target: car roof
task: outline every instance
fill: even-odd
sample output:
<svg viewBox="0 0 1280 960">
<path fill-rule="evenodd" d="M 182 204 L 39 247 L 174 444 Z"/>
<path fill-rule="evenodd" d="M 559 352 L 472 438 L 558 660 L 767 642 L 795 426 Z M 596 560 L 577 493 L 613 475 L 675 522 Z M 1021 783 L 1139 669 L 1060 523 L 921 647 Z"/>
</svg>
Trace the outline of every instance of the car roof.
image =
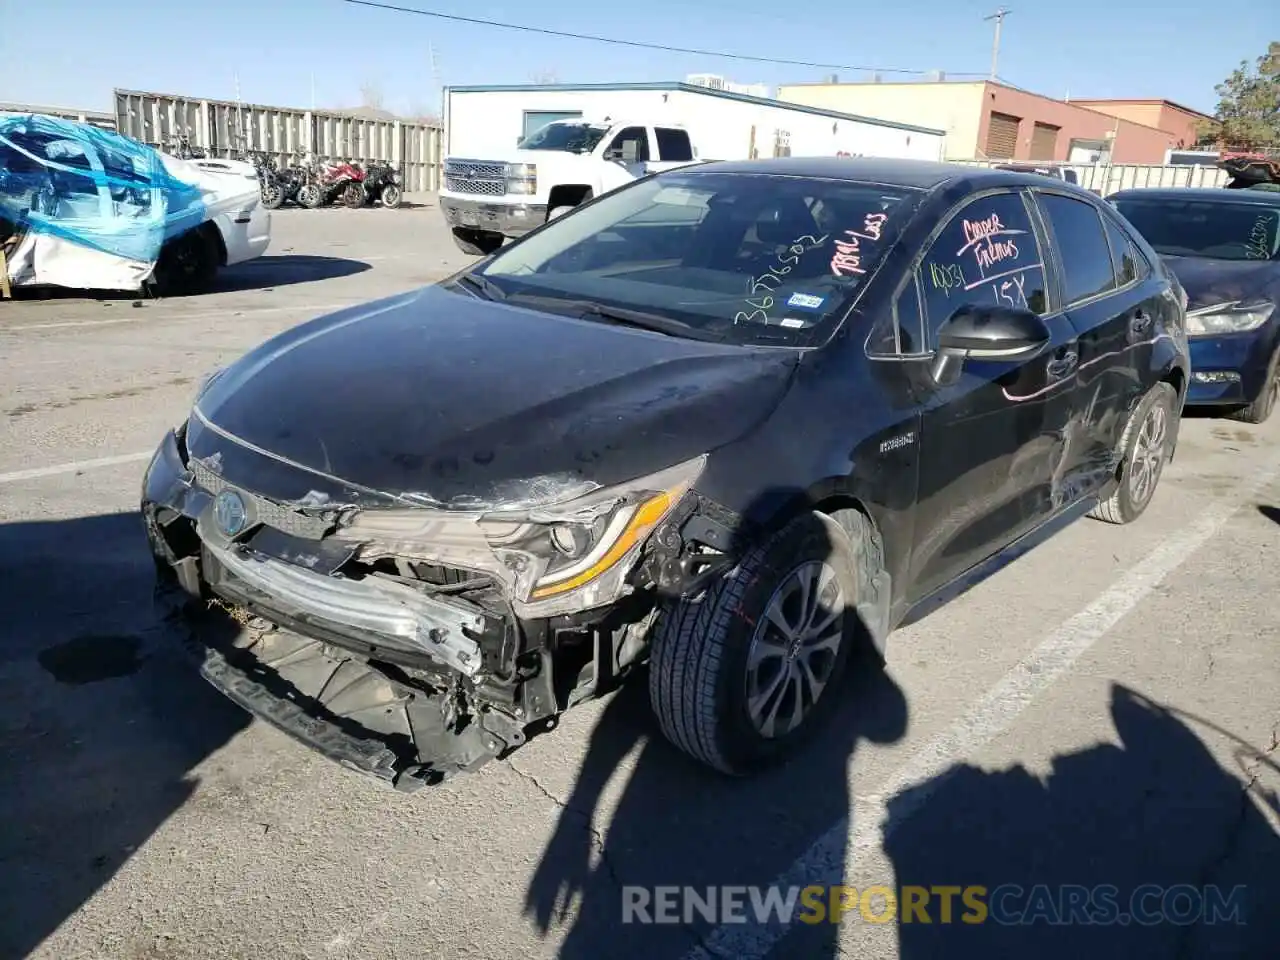
<svg viewBox="0 0 1280 960">
<path fill-rule="evenodd" d="M 1023 185 L 1045 187 L 1051 182 L 1043 175 L 944 162 L 887 158 L 797 157 L 751 159 L 750 160 L 712 161 L 700 166 L 675 168 L 672 173 L 693 173 L 705 169 L 720 173 L 758 174 L 869 182 L 928 190 L 964 177 L 977 191 L 986 187 Z M 1070 189 L 1071 185 L 1055 180 L 1051 183 L 1054 189 Z"/>
<path fill-rule="evenodd" d="M 1224 187 L 1208 188 L 1188 188 L 1166 187 L 1164 188 L 1129 188 L 1114 192 L 1107 197 L 1108 201 L 1123 200 L 1192 200 L 1196 201 L 1252 204 L 1275 207 L 1280 206 L 1280 192 L 1247 189 L 1229 189 Z"/>
</svg>

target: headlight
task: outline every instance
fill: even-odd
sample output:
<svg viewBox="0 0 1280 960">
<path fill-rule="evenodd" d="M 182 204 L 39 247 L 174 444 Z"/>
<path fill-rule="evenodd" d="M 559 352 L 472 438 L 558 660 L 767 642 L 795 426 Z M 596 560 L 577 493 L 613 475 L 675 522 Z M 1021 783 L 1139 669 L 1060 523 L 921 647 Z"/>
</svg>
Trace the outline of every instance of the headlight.
<svg viewBox="0 0 1280 960">
<path fill-rule="evenodd" d="M 508 163 L 506 170 L 506 190 L 507 194 L 526 195 L 536 195 L 536 165 L 525 163 Z"/>
<path fill-rule="evenodd" d="M 697 480 L 705 462 L 704 456 L 613 488 L 599 490 L 563 504 L 513 514 L 496 512 L 485 515 L 479 523 L 494 553 L 515 575 L 516 598 L 527 605 L 562 607 L 558 600 L 568 600 L 572 609 L 584 609 L 609 603 L 620 595 L 626 577 L 651 533 L 662 523 Z"/>
<path fill-rule="evenodd" d="M 339 539 L 362 542 L 362 557 L 391 556 L 472 568 L 493 574 L 508 589 L 521 617 L 546 617 L 608 605 L 623 593 L 626 579 L 653 531 L 659 527 L 695 483 L 707 461 L 704 455 L 653 474 L 609 488 L 600 488 L 553 505 L 509 510 L 498 509 L 474 513 L 429 509 L 361 510 L 334 534 Z"/>
<path fill-rule="evenodd" d="M 1186 314 L 1188 336 L 1203 336 L 1252 331 L 1263 325 L 1270 317 L 1275 308 L 1274 302 L 1264 302 L 1249 304 L 1242 304 L 1238 301 L 1201 309 Z"/>
</svg>

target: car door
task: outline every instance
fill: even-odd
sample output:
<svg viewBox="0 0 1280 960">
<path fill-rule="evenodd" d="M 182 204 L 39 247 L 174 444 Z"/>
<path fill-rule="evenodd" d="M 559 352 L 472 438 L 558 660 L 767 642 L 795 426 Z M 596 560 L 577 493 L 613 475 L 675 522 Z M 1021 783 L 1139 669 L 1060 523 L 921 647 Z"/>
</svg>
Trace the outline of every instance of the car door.
<svg viewBox="0 0 1280 960">
<path fill-rule="evenodd" d="M 1127 236 L 1096 204 L 1078 196 L 1038 189 L 1034 194 L 1044 219 L 1058 271 L 1061 297 L 1067 317 L 1079 336 L 1080 357 L 1076 375 L 1078 410 L 1066 433 L 1066 452 L 1060 481 L 1071 499 L 1096 493 L 1115 473 L 1115 457 L 1128 412 L 1142 391 L 1140 344 L 1152 334 L 1156 312 L 1161 308 L 1146 285 L 1141 283 Z"/>
<path fill-rule="evenodd" d="M 642 126 L 631 126 L 622 129 L 615 135 L 602 154 L 604 161 L 601 177 L 603 192 L 608 192 L 644 176 L 646 167 L 652 155 L 647 128 Z M 624 157 L 624 146 L 628 143 L 634 143 L 636 147 L 636 159 L 629 163 Z"/>
<path fill-rule="evenodd" d="M 1075 397 L 1072 391 L 1078 349 L 1075 330 L 1058 308 L 1052 285 L 1052 269 L 1043 256 L 1040 226 L 1022 190 L 988 191 L 964 202 L 947 217 L 928 245 L 918 270 L 927 351 L 936 349 L 938 329 L 959 307 L 988 305 L 1027 309 L 1041 317 L 1051 334 L 1050 344 L 1031 359 L 1020 362 L 966 359 L 958 380 L 947 385 L 923 386 L 919 493 L 912 562 L 913 601 L 927 596 L 1049 518 L 1057 508 L 1053 481 L 1061 455 L 1062 434 L 1072 416 Z"/>
</svg>

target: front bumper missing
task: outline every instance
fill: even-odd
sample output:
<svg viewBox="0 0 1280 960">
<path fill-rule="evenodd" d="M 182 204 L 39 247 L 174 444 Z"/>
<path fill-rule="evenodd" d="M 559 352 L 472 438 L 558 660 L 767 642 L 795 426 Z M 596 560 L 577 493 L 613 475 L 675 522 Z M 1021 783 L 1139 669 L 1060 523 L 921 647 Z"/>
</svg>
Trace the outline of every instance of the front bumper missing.
<svg viewBox="0 0 1280 960">
<path fill-rule="evenodd" d="M 314 541 L 263 525 L 264 539 L 278 556 L 302 553 L 321 562 L 314 571 L 252 549 L 259 539 L 251 535 L 246 548 L 221 542 L 210 531 L 214 498 L 185 464 L 174 432 L 161 443 L 143 481 L 142 514 L 160 578 L 160 596 L 166 601 L 199 599 L 230 604 L 252 615 L 250 625 L 228 642 L 206 618 L 220 615 L 187 602 L 189 641 L 205 679 L 241 707 L 342 766 L 409 792 L 476 768 L 526 740 L 523 712 L 477 702 L 471 694 L 485 679 L 485 659 L 478 638 L 512 626 L 461 603 L 434 598 L 401 583 L 372 575 L 354 579 L 326 574 L 336 563 Z"/>
<path fill-rule="evenodd" d="M 200 673 L 209 683 L 242 708 L 335 763 L 407 793 L 442 782 L 459 773 L 472 771 L 524 741 L 523 734 L 496 713 L 485 714 L 460 730 L 449 699 L 430 695 L 322 642 L 269 626 L 264 630 L 252 626 L 239 634 L 231 646 L 217 648 L 194 642 L 191 650 L 200 660 Z"/>
</svg>

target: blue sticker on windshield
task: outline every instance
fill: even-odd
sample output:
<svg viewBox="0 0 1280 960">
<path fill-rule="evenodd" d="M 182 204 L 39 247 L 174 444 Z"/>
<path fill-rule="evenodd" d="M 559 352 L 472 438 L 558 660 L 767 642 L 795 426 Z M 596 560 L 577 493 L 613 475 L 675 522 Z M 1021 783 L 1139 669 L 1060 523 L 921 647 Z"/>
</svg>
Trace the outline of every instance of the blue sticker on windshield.
<svg viewBox="0 0 1280 960">
<path fill-rule="evenodd" d="M 786 302 L 787 306 L 804 309 L 819 309 L 825 300 L 825 297 L 816 296 L 802 293 L 794 293 Z"/>
</svg>

